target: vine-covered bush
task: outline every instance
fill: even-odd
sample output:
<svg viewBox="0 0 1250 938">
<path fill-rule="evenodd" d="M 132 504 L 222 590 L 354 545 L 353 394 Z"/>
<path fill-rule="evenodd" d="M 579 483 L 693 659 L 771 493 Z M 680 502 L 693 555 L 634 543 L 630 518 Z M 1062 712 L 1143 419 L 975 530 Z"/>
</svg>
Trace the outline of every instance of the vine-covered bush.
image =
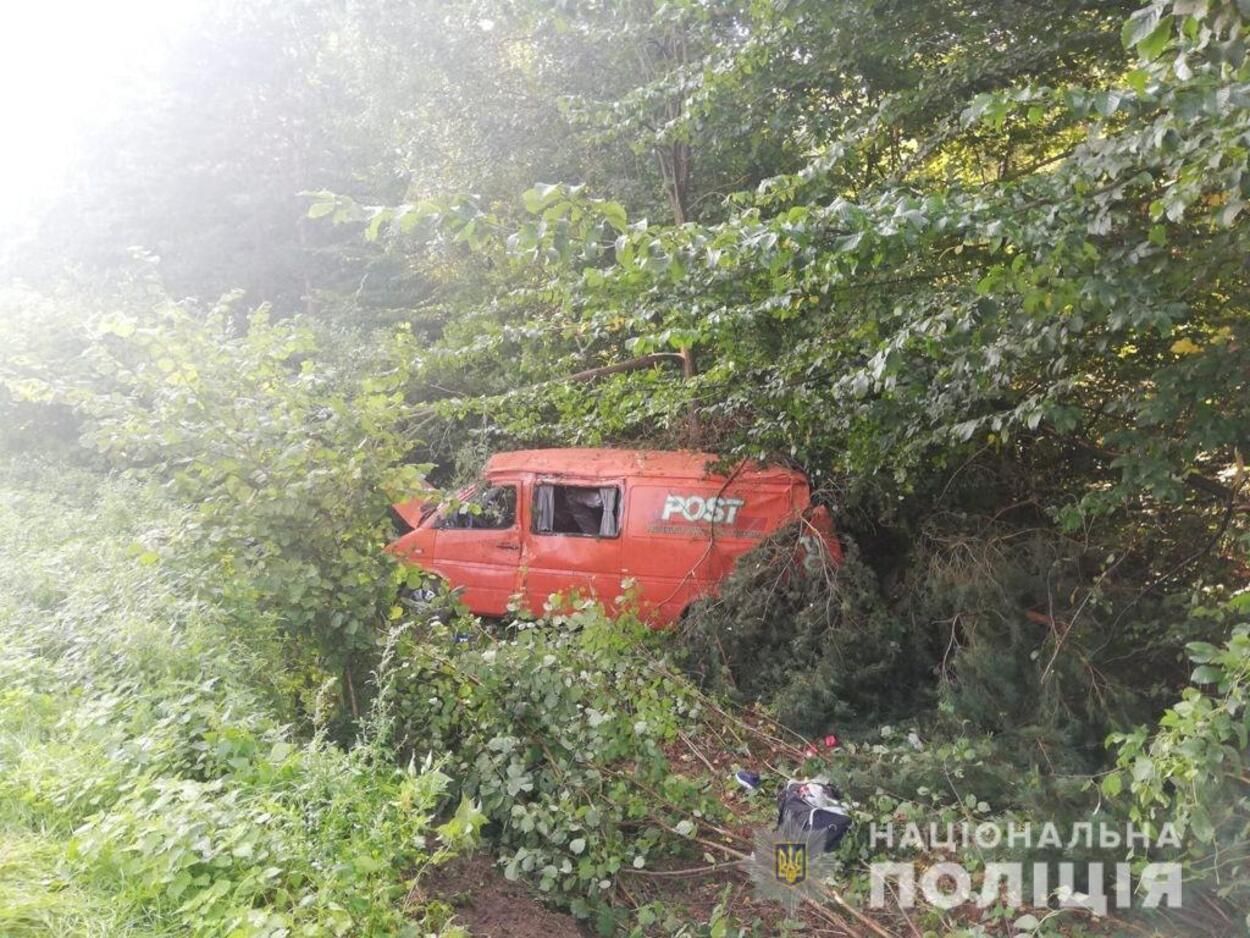
<svg viewBox="0 0 1250 938">
<path fill-rule="evenodd" d="M 1205 642 L 1190 643 L 1189 657 L 1195 665 L 1191 685 L 1159 719 L 1153 732 L 1142 726 L 1128 733 L 1113 734 L 1110 741 L 1118 749 L 1117 770 L 1102 778 L 1102 792 L 1127 804 L 1131 818 L 1157 832 L 1165 822 L 1173 824 L 1182 836 L 1186 861 L 1198 888 L 1232 902 L 1250 922 L 1250 670 L 1250 626 L 1243 621 L 1250 604 L 1250 594 L 1242 593 L 1217 615 L 1234 622 L 1227 642 L 1219 646 Z"/>
<path fill-rule="evenodd" d="M 397 739 L 419 755 L 428 749 L 449 754 L 444 766 L 457 791 L 476 800 L 490 822 L 486 832 L 499 849 L 506 876 L 531 880 L 544 892 L 560 893 L 579 917 L 594 915 L 602 932 L 610 935 L 623 912 L 608 908 L 621 868 L 644 869 L 662 857 L 690 849 L 702 823 L 713 823 L 725 810 L 710 788 L 721 780 L 679 775 L 667 749 L 697 732 L 705 712 L 689 685 L 652 659 L 656 637 L 629 615 L 612 620 L 595 604 L 576 600 L 574 612 L 537 623 L 517 623 L 496 636 L 468 620 L 424 627 L 398 649 Z"/>
<path fill-rule="evenodd" d="M 343 709 L 357 715 L 363 709 L 364 683 L 401 572 L 380 549 L 391 533 L 386 506 L 414 489 L 427 467 L 406 462 L 411 442 L 398 424 L 414 344 L 405 329 L 367 344 L 358 356 L 339 347 L 343 338 L 299 317 L 278 319 L 265 306 L 248 312 L 231 296 L 209 308 L 169 300 L 154 282 L 127 298 L 126 312 L 100 312 L 80 297 L 74 314 L 58 317 L 28 294 L 16 295 L 17 310 L 53 335 L 31 343 L 31 354 L 0 359 L 0 379 L 32 408 L 72 407 L 81 425 L 82 441 L 105 465 L 150 480 L 192 513 L 167 543 L 148 547 L 152 561 L 164 559 L 212 574 L 187 580 L 186 587 L 216 604 L 245 634 L 263 619 L 285 643 L 289 691 L 320 683 L 321 674 L 343 675 Z"/>
</svg>

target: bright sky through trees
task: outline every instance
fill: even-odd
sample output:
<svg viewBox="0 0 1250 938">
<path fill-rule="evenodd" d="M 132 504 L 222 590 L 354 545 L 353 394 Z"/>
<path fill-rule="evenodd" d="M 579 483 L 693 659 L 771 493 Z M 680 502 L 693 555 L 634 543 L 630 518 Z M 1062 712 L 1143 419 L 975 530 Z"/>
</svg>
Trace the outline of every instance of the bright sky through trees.
<svg viewBox="0 0 1250 938">
<path fill-rule="evenodd" d="M 4 142 L 0 149 L 0 177 L 3 181 L 3 196 L 0 200 L 0 227 L 16 227 L 34 205 L 54 191 L 86 128 L 116 107 L 125 84 L 140 78 L 161 54 L 165 39 L 187 22 L 196 0 L 53 0 L 49 2 L 10 4 L 0 14 L 0 121 Z"/>
</svg>

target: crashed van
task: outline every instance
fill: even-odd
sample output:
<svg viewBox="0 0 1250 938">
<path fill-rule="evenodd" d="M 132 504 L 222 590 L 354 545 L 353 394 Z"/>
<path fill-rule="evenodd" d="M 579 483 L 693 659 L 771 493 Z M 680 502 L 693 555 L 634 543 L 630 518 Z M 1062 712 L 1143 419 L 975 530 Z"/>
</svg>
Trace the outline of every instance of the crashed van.
<svg viewBox="0 0 1250 938">
<path fill-rule="evenodd" d="M 837 563 L 842 558 L 827 509 L 811 506 L 807 477 L 791 469 L 744 462 L 721 474 L 710 470 L 717 457 L 708 453 L 585 448 L 516 451 L 497 454 L 487 462 L 481 481 L 448 500 L 417 499 L 394 506 L 403 533 L 386 548 L 401 560 L 435 574 L 460 591 L 463 603 L 480 616 L 502 616 L 514 608 L 517 597 L 530 610 L 541 611 L 551 594 L 592 596 L 613 609 L 626 589 L 643 618 L 655 627 L 672 624 L 698 599 L 712 594 L 740 557 L 782 526 L 798 521 L 804 551 Z"/>
</svg>

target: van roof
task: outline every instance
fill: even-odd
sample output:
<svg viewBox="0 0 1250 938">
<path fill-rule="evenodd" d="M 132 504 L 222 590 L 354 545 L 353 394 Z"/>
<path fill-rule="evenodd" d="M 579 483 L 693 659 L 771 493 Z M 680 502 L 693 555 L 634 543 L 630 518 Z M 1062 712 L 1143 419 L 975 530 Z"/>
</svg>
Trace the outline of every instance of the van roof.
<svg viewBox="0 0 1250 938">
<path fill-rule="evenodd" d="M 707 472 L 707 466 L 720 458 L 714 454 L 691 451 L 636 450 L 605 448 L 558 448 L 513 451 L 494 454 L 488 461 L 484 472 L 488 475 L 507 472 L 599 478 L 641 477 L 693 479 L 724 479 L 724 474 Z M 756 483 L 777 483 L 790 485 L 799 482 L 806 483 L 806 478 L 796 470 L 749 461 L 732 474 L 735 480 Z"/>
</svg>

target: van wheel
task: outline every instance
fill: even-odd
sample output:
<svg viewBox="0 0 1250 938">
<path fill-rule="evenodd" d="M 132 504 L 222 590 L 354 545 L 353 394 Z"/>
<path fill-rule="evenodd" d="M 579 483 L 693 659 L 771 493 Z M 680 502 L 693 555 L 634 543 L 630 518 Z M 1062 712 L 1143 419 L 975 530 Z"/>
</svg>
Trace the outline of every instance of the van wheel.
<svg viewBox="0 0 1250 938">
<path fill-rule="evenodd" d="M 422 581 L 420 585 L 416 586 L 405 585 L 400 587 L 397 597 L 406 604 L 421 603 L 428 603 L 437 598 L 439 592 L 438 587 L 440 585 L 436 579 L 430 578 Z"/>
<path fill-rule="evenodd" d="M 424 581 L 421 585 L 413 587 L 407 586 L 401 588 L 399 595 L 399 602 L 415 614 L 437 621 L 448 622 L 456 616 L 455 603 L 448 590 L 445 582 L 437 578 L 431 578 Z"/>
</svg>

